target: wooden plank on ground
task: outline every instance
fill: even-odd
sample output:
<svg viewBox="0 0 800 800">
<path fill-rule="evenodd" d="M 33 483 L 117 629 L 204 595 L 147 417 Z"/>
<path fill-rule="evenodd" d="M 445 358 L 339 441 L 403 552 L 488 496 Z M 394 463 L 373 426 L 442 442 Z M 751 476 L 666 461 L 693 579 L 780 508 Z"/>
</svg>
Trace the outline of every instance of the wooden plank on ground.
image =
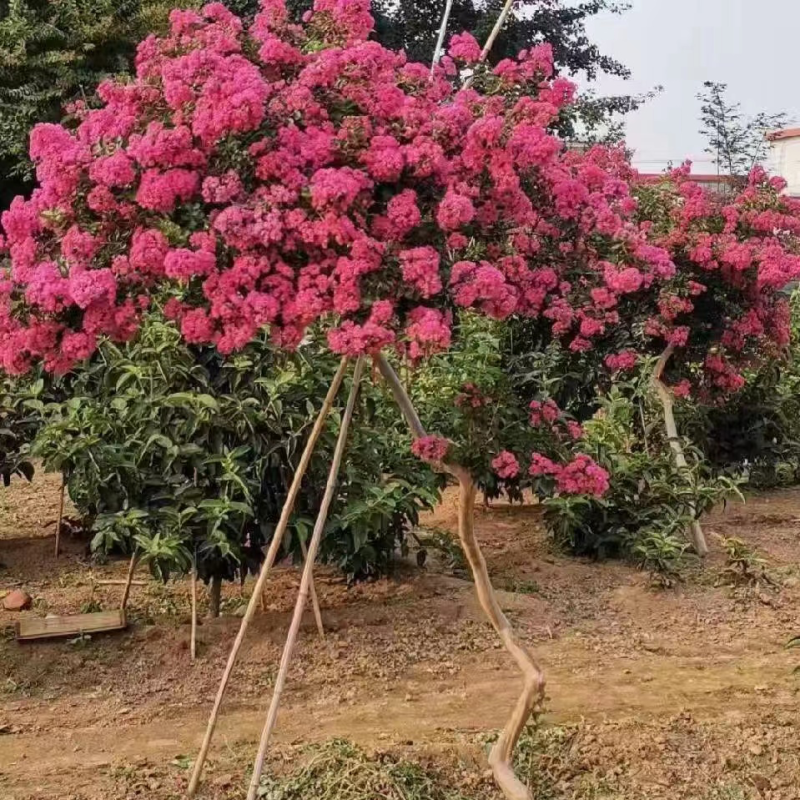
<svg viewBox="0 0 800 800">
<path fill-rule="evenodd" d="M 124 611 L 119 609 L 114 610 L 67 616 L 31 617 L 20 620 L 17 624 L 17 640 L 30 640 L 46 638 L 72 636 L 124 629 L 127 625 L 127 619 Z"/>
</svg>

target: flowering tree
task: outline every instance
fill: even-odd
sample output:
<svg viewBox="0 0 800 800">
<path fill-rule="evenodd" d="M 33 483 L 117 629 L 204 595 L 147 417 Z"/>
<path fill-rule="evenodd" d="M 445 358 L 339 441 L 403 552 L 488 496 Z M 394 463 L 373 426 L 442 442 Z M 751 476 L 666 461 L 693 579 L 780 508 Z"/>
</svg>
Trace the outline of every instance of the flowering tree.
<svg viewBox="0 0 800 800">
<path fill-rule="evenodd" d="M 790 307 L 786 288 L 800 277 L 800 202 L 781 194 L 786 182 L 779 178 L 769 179 L 760 167 L 752 172 L 746 187 L 734 195 L 717 195 L 690 181 L 688 164 L 661 179 L 637 187 L 638 217 L 646 221 L 652 240 L 667 251 L 677 268 L 673 277 L 640 296 L 635 315 L 623 329 L 628 344 L 620 349 L 620 329 L 616 330 L 615 351 L 604 359 L 611 371 L 625 371 L 635 368 L 640 354 L 658 356 L 653 378 L 663 408 L 666 428 L 679 467 L 687 466 L 673 413 L 673 397 L 692 397 L 703 405 L 716 405 L 745 386 L 745 372 L 782 355 L 790 341 Z M 693 525 L 693 543 L 699 555 L 708 551 L 699 521 Z M 644 277 L 632 276 L 632 280 L 644 282 Z"/>
<path fill-rule="evenodd" d="M 249 29 L 218 2 L 198 12 L 175 10 L 167 38 L 150 37 L 140 44 L 133 81 L 101 84 L 99 107 L 77 107 L 75 127 L 47 124 L 33 129 L 30 146 L 40 184 L 29 200 L 17 198 L 3 217 L 9 265 L 0 287 L 0 367 L 19 374 L 38 362 L 60 374 L 93 353 L 100 337 L 128 340 L 155 294 L 170 295 L 165 307 L 188 343 L 213 344 L 225 355 L 243 347 L 266 325 L 279 347 L 297 347 L 311 324 L 324 319 L 330 349 L 344 358 L 306 448 L 312 448 L 350 358 L 358 359 L 351 393 L 295 611 L 303 606 L 366 356 L 374 356 L 417 439 L 414 451 L 457 478 L 460 488 L 459 536 L 473 570 L 481 604 L 526 678 L 523 693 L 489 760 L 507 798 L 530 797 L 511 769 L 512 751 L 531 711 L 543 696 L 543 674 L 498 607 L 472 525 L 475 483 L 471 471 L 453 459 L 447 439 L 428 436 L 384 352 L 392 349 L 416 361 L 451 345 L 454 319 L 464 308 L 502 321 L 513 315 L 541 317 L 576 350 L 591 348 L 635 306 L 637 293 L 674 281 L 677 272 L 668 248 L 652 242 L 653 226 L 638 220 L 630 167 L 622 150 L 595 148 L 584 154 L 568 152 L 549 130 L 574 97 L 574 85 L 553 75 L 552 51 L 541 45 L 490 67 L 480 62 L 481 48 L 470 35 L 453 36 L 448 54 L 433 71 L 366 39 L 372 26 L 367 0 L 318 0 L 302 26 L 290 23 L 282 0 L 266 0 Z M 603 492 L 604 474 L 584 455 L 565 465 L 528 454 L 496 453 L 496 471 L 507 476 L 522 463 L 567 491 Z M 230 669 L 288 519 L 307 460 L 304 454 L 223 680 L 191 786 L 195 789 Z M 254 798 L 296 630 L 295 614 L 250 789 Z M 460 87 L 459 72 L 472 68 L 471 86 Z"/>
</svg>

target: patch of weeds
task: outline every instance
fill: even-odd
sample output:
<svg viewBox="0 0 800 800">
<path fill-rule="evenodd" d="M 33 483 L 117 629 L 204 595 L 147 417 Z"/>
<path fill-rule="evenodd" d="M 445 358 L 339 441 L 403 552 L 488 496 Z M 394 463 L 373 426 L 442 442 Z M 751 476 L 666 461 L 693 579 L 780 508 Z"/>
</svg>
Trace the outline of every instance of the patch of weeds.
<svg viewBox="0 0 800 800">
<path fill-rule="evenodd" d="M 25 679 L 18 681 L 10 677 L 8 677 L 0 686 L 2 694 L 11 695 L 15 695 L 30 696 L 34 685 L 29 680 Z"/>
<path fill-rule="evenodd" d="M 433 554 L 438 559 L 445 571 L 462 578 L 469 578 L 469 571 L 466 559 L 459 543 L 449 532 L 437 527 L 421 527 L 414 530 L 412 534 L 418 545 L 416 556 L 418 565 L 422 567 L 426 564 L 429 554 Z"/>
<path fill-rule="evenodd" d="M 243 616 L 243 611 L 249 603 L 249 597 L 239 596 L 223 597 L 220 604 L 220 612 L 223 615 L 238 616 Z"/>
<path fill-rule="evenodd" d="M 744 541 L 736 537 L 730 537 L 718 536 L 726 555 L 726 565 L 719 576 L 719 583 L 735 587 L 742 586 L 753 588 L 757 588 L 765 584 L 774 587 L 778 585 L 769 573 L 767 560 L 756 552 L 757 551 Z"/>
<path fill-rule="evenodd" d="M 383 800 L 473 800 L 448 785 L 449 781 L 442 775 L 417 763 L 386 754 L 370 755 L 350 742 L 337 739 L 310 751 L 311 755 L 304 765 L 288 776 L 280 779 L 269 776 L 263 778 L 257 796 L 265 800 L 369 800 L 376 798 Z"/>
<path fill-rule="evenodd" d="M 621 796 L 618 790 L 605 775 L 595 775 L 587 765 L 581 753 L 582 728 L 578 726 L 545 726 L 539 716 L 533 720 L 521 737 L 515 752 L 515 768 L 518 776 L 528 787 L 534 800 L 599 800 Z"/>
<path fill-rule="evenodd" d="M 496 581 L 496 586 L 501 590 L 519 594 L 524 594 L 528 595 L 541 593 L 541 588 L 537 581 L 530 579 L 510 578 L 505 580 Z"/>
<path fill-rule="evenodd" d="M 102 604 L 94 598 L 82 604 L 80 608 L 80 613 L 82 614 L 95 613 L 103 611 Z"/>
<path fill-rule="evenodd" d="M 754 797 L 752 793 L 739 785 L 728 784 L 728 785 L 717 787 L 708 795 L 707 800 L 750 800 Z"/>
<path fill-rule="evenodd" d="M 645 533 L 632 547 L 633 552 L 643 568 L 649 571 L 651 584 L 655 587 L 665 589 L 670 588 L 683 579 L 683 574 L 686 563 L 686 552 L 689 544 L 680 540 L 672 534 L 661 531 L 655 530 Z"/>
</svg>

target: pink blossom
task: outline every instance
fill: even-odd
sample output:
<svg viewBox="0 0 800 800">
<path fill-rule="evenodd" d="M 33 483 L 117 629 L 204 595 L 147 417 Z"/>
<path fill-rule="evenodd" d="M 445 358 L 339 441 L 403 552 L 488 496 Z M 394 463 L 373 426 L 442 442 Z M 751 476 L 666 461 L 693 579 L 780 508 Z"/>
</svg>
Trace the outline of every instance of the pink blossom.
<svg viewBox="0 0 800 800">
<path fill-rule="evenodd" d="M 481 54 L 481 47 L 475 38 L 471 34 L 466 33 L 457 34 L 452 36 L 447 50 L 449 56 L 454 59 L 470 64 L 479 61 Z"/>
<path fill-rule="evenodd" d="M 439 226 L 446 231 L 455 230 L 471 222 L 475 216 L 475 209 L 471 200 L 467 197 L 458 194 L 452 191 L 448 191 L 439 205 L 436 217 Z"/>
<path fill-rule="evenodd" d="M 605 363 L 607 367 L 613 371 L 628 371 L 632 370 L 636 367 L 638 360 L 637 353 L 632 350 L 624 350 L 616 354 L 611 354 L 605 358 Z"/>
<path fill-rule="evenodd" d="M 568 464 L 561 469 L 556 478 L 557 490 L 567 494 L 582 494 L 599 497 L 605 494 L 609 488 L 609 476 L 606 470 L 599 466 L 587 455 L 579 454 Z"/>
<path fill-rule="evenodd" d="M 501 479 L 508 480 L 515 478 L 519 474 L 520 468 L 519 462 L 511 452 L 505 450 L 500 453 L 492 460 L 491 465 L 494 471 Z"/>
<path fill-rule="evenodd" d="M 411 448 L 414 455 L 427 462 L 432 463 L 438 463 L 443 461 L 446 457 L 451 443 L 446 439 L 438 436 L 430 435 L 415 439 L 412 443 Z"/>
<path fill-rule="evenodd" d="M 438 252 L 432 247 L 427 246 L 401 251 L 399 255 L 403 278 L 407 283 L 416 289 L 422 298 L 428 298 L 442 291 L 442 283 L 439 271 L 440 259 Z"/>
<path fill-rule="evenodd" d="M 543 455 L 534 452 L 531 457 L 531 462 L 529 468 L 529 474 L 533 476 L 557 476 L 562 472 L 562 467 Z"/>
</svg>

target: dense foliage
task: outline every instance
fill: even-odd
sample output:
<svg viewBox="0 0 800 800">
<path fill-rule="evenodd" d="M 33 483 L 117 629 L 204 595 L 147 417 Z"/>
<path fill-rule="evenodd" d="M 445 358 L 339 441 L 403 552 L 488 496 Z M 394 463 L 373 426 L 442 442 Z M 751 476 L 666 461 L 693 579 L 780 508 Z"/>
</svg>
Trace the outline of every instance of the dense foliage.
<svg viewBox="0 0 800 800">
<path fill-rule="evenodd" d="M 290 356 L 273 349 L 262 338 L 234 357 L 223 360 L 215 350 L 184 345 L 176 328 L 151 315 L 134 342 L 122 345 L 105 343 L 95 358 L 62 385 L 63 402 L 46 404 L 35 448 L 47 468 L 64 472 L 70 496 L 95 533 L 93 545 L 98 550 L 137 550 L 162 578 L 196 560 L 201 579 L 242 577 L 262 562 L 261 546 L 270 541 L 303 443 L 317 410 L 311 398 L 323 397 L 336 364 L 312 343 Z M 344 472 L 338 488 L 336 509 L 330 520 L 322 558 L 336 562 L 348 575 L 358 578 L 383 569 L 422 509 L 436 501 L 436 478 L 408 452 L 408 435 L 398 426 L 376 420 L 377 393 L 364 387 L 362 423 L 350 442 L 353 465 Z M 325 480 L 337 430 L 335 423 L 321 440 L 305 482 L 284 552 L 299 552 L 299 538 L 308 535 Z"/>
</svg>

